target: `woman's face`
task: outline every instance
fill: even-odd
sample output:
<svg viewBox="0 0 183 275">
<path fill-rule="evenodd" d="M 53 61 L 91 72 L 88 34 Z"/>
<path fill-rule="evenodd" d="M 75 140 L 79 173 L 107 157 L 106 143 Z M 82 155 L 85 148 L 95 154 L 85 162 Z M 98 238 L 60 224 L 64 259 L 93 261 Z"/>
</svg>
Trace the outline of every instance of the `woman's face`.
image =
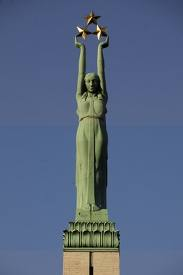
<svg viewBox="0 0 183 275">
<path fill-rule="evenodd" d="M 96 93 L 98 89 L 99 83 L 99 81 L 97 75 L 93 73 L 90 73 L 86 75 L 85 80 L 85 84 L 88 92 L 92 93 Z"/>
</svg>

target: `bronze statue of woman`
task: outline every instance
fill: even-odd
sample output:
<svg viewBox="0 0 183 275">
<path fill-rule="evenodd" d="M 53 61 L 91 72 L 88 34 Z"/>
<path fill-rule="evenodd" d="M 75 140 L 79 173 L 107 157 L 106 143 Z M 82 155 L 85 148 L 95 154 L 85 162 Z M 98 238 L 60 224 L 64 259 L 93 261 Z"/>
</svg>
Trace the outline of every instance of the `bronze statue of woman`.
<svg viewBox="0 0 183 275">
<path fill-rule="evenodd" d="M 102 209 L 106 209 L 106 199 L 107 177 L 107 140 L 106 121 L 105 116 L 106 112 L 107 96 L 105 74 L 103 51 L 103 48 L 108 47 L 109 43 L 109 38 L 108 35 L 105 41 L 100 42 L 98 46 L 97 63 L 97 73 L 86 73 L 86 52 L 85 45 L 79 42 L 75 36 L 75 43 L 76 47 L 80 48 L 79 67 L 76 97 L 77 105 L 77 112 L 79 119 L 79 123 L 76 138 L 76 177 L 77 199 L 77 210 L 84 210 L 97 211 Z"/>
</svg>

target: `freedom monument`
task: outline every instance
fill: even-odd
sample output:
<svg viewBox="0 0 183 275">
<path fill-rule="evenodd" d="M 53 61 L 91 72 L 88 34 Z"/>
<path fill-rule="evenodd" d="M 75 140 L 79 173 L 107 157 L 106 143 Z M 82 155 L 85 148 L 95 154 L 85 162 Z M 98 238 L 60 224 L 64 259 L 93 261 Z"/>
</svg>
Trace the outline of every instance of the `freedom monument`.
<svg viewBox="0 0 183 275">
<path fill-rule="evenodd" d="M 106 107 L 108 98 L 107 94 L 103 50 L 109 46 L 109 37 L 106 28 L 99 26 L 97 20 L 101 17 L 96 15 L 92 12 L 84 18 L 88 22 L 84 28 L 77 27 L 79 33 L 75 37 L 75 46 L 80 49 L 77 87 L 76 91 L 77 113 L 79 120 L 76 136 L 76 213 L 74 221 L 69 222 L 68 229 L 64 230 L 63 239 L 63 275 L 120 275 L 119 258 L 119 248 L 120 244 L 119 237 L 119 231 L 116 230 L 115 223 L 109 220 L 106 198 L 107 184 L 108 136 L 106 126 L 106 115 L 107 111 Z M 94 72 L 86 73 L 86 49 L 85 44 L 80 41 L 93 34 L 97 36 L 99 41 L 97 55 L 97 73 Z M 96 25 L 96 31 L 92 32 L 88 30 L 91 24 Z"/>
</svg>

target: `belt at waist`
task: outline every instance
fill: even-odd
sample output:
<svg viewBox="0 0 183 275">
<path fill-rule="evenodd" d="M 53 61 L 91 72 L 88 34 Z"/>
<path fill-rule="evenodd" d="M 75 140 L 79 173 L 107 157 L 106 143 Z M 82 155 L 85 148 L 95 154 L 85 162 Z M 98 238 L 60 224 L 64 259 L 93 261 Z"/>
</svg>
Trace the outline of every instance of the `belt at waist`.
<svg viewBox="0 0 183 275">
<path fill-rule="evenodd" d="M 96 116 L 92 116 L 88 115 L 90 116 L 86 116 L 79 119 L 79 121 L 81 121 L 85 118 L 92 118 L 96 119 L 105 120 L 103 119 L 105 118 Z"/>
</svg>

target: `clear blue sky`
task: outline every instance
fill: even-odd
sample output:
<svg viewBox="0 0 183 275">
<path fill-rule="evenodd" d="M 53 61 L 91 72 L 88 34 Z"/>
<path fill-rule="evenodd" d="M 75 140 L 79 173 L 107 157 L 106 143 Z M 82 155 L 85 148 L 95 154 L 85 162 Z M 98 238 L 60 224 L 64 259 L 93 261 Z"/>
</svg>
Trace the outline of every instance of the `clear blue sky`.
<svg viewBox="0 0 183 275">
<path fill-rule="evenodd" d="M 61 275 L 62 255 L 62 231 L 67 227 L 67 223 L 74 218 L 75 200 L 75 134 L 77 126 L 75 95 L 79 51 L 74 47 L 73 38 L 76 32 L 76 26 L 85 24 L 83 17 L 92 9 L 101 16 L 100 24 L 108 27 L 110 38 L 110 47 L 105 52 L 107 84 L 109 96 L 108 109 L 109 159 L 108 206 L 111 220 L 115 221 L 121 233 L 121 247 L 122 275 L 183 275 L 183 221 L 182 217 L 183 201 L 183 79 L 183 4 L 181 0 L 128 0 L 108 1 L 94 0 L 90 1 L 42 0 L 0 0 L 0 167 L 0 275 Z M 96 67 L 96 53 L 97 39 L 89 36 L 87 43 L 87 71 L 94 71 Z"/>
</svg>

